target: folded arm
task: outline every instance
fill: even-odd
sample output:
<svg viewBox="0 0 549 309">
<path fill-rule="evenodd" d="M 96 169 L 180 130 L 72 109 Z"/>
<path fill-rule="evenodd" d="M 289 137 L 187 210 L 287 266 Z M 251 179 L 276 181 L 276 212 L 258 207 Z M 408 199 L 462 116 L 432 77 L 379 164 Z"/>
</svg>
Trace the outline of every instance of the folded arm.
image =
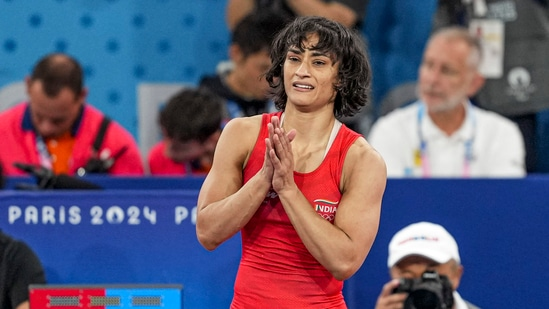
<svg viewBox="0 0 549 309">
<path fill-rule="evenodd" d="M 293 179 L 293 167 L 290 143 L 282 138 L 277 137 L 268 145 L 269 155 L 274 167 L 273 185 L 292 224 L 309 252 L 329 271 L 339 280 L 345 280 L 354 274 L 362 265 L 372 245 L 378 230 L 382 198 L 386 183 L 386 169 L 383 159 L 363 138 L 358 139 L 351 147 L 348 152 L 345 160 L 341 182 L 342 197 L 333 224 L 318 215 L 297 186 Z"/>
<path fill-rule="evenodd" d="M 208 174 L 203 184 L 198 197 L 196 231 L 199 242 L 208 250 L 212 250 L 239 231 L 249 221 L 261 204 L 270 188 L 271 182 L 272 168 L 265 166 L 244 185 L 242 175 L 243 168 L 254 145 L 259 131 L 261 116 L 249 118 L 239 118 L 231 120 L 225 127 L 216 147 L 212 168 Z"/>
</svg>

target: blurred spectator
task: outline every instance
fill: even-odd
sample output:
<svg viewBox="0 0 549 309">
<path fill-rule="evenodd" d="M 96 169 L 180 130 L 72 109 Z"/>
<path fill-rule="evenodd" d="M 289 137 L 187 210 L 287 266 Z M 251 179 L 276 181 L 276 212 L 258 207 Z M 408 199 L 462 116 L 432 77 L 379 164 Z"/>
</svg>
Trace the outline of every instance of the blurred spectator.
<svg viewBox="0 0 549 309">
<path fill-rule="evenodd" d="M 549 6 L 547 0 L 439 0 L 434 26 L 439 27 L 451 24 L 457 24 L 469 27 L 470 31 L 479 37 L 482 43 L 484 56 L 480 72 L 486 77 L 486 84 L 473 100 L 480 106 L 506 116 L 518 124 L 524 137 L 526 152 L 526 164 L 527 172 L 536 172 L 539 160 L 549 160 L 537 154 L 539 136 L 538 112 L 549 111 L 549 89 L 546 85 L 549 80 L 549 62 L 546 54 L 549 49 Z"/>
<path fill-rule="evenodd" d="M 368 49 L 371 59 L 373 74 L 372 86 L 373 104 L 373 114 L 374 120 L 381 116 L 380 108 L 386 96 L 403 84 L 415 83 L 425 44 L 432 30 L 432 18 L 436 9 L 437 0 L 422 0 L 420 6 L 416 0 L 369 0 L 367 10 L 363 25 L 362 31 L 368 42 Z M 362 133 L 367 135 L 369 127 L 366 125 Z"/>
<path fill-rule="evenodd" d="M 276 110 L 274 104 L 268 97 L 270 87 L 263 76 L 271 66 L 270 53 L 271 44 L 277 32 L 284 27 L 283 19 L 277 15 L 267 12 L 259 12 L 245 17 L 233 31 L 229 51 L 230 62 L 231 68 L 210 76 L 204 76 L 199 83 L 201 87 L 207 88 L 226 100 L 227 119 L 238 117 L 255 115 Z"/>
<path fill-rule="evenodd" d="M 206 89 L 185 88 L 170 98 L 166 106 L 159 113 L 159 124 L 162 130 L 163 140 L 159 142 L 150 150 L 148 158 L 149 172 L 153 175 L 175 175 L 206 174 L 210 169 L 215 148 L 221 132 L 223 113 L 223 102 L 221 98 Z"/>
<path fill-rule="evenodd" d="M 442 226 L 434 223 L 426 222 L 418 222 L 407 226 L 396 233 L 391 240 L 388 247 L 388 266 L 392 280 L 385 284 L 377 300 L 375 309 L 396 308 L 430 308 L 477 309 L 479 308 L 462 299 L 457 291 L 463 272 L 458 246 L 452 235 Z M 441 284 L 423 285 L 424 290 L 410 293 L 391 293 L 394 289 L 398 287 L 402 278 L 419 280 L 425 272 L 435 272 L 441 279 Z M 444 295 L 440 300 L 446 304 L 452 303 L 452 307 L 444 306 L 433 306 L 435 300 L 427 298 L 427 295 L 447 289 L 454 292 L 440 295 Z M 425 306 L 417 306 L 418 302 Z"/>
<path fill-rule="evenodd" d="M 524 160 L 524 144 L 519 130 L 515 124 L 498 114 L 481 109 L 471 104 L 468 98 L 473 95 L 482 87 L 484 79 L 478 70 L 481 58 L 480 44 L 476 38 L 470 35 L 467 29 L 460 27 L 443 28 L 434 34 L 428 42 L 419 71 L 418 95 L 420 99 L 411 105 L 400 108 L 378 119 L 371 129 L 368 140 L 381 154 L 386 161 L 389 177 L 520 177 L 525 175 Z"/>
<path fill-rule="evenodd" d="M 27 244 L 22 241 L 14 239 L 0 230 L 0 308 L 5 309 L 29 309 L 29 293 L 28 286 L 31 284 L 41 284 L 46 283 L 45 274 L 39 258 Z"/>
<path fill-rule="evenodd" d="M 105 172 L 118 175 L 142 175 L 144 170 L 137 145 L 130 133 L 115 121 L 103 122 L 106 117 L 98 110 L 86 103 L 87 90 L 83 85 L 83 73 L 80 64 L 73 58 L 64 54 L 57 53 L 47 55 L 38 61 L 30 77 L 25 78 L 29 101 L 21 103 L 0 113 L 0 138 L 3 144 L 0 148 L 0 160 L 3 161 L 6 175 L 19 175 L 25 173 L 13 166 L 14 162 L 39 165 L 52 171 L 56 174 L 67 174 L 72 175 L 78 172 Z M 106 124 L 104 134 L 99 134 L 102 123 Z M 103 137 L 97 139 L 98 135 Z"/>
<path fill-rule="evenodd" d="M 333 1 L 319 0 L 228 0 L 226 10 L 226 18 L 229 29 L 234 29 L 238 22 L 253 11 L 263 11 L 270 10 L 284 18 L 286 22 L 291 20 L 296 16 L 304 16 L 315 15 L 325 17 L 339 22 L 348 27 L 360 28 L 364 16 L 367 4 L 369 0 L 337 0 Z"/>
</svg>

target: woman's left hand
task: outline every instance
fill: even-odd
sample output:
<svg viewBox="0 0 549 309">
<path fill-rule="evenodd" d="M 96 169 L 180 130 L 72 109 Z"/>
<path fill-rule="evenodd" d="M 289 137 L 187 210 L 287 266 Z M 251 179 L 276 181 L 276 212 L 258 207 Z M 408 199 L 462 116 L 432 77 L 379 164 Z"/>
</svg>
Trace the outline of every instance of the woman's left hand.
<svg viewBox="0 0 549 309">
<path fill-rule="evenodd" d="M 277 192 L 279 192 L 290 186 L 295 185 L 293 173 L 294 169 L 294 161 L 291 143 L 296 135 L 296 130 L 291 130 L 287 134 L 281 125 L 280 119 L 275 116 L 268 125 L 269 137 L 266 141 L 268 155 L 274 168 L 274 172 L 272 182 L 273 189 Z"/>
</svg>

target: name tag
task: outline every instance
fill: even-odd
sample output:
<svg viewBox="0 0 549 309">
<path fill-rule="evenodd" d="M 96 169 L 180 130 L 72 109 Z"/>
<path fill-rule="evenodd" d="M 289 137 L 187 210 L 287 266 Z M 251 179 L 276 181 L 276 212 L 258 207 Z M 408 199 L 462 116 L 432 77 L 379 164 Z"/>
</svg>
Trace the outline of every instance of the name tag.
<svg viewBox="0 0 549 309">
<path fill-rule="evenodd" d="M 469 25 L 469 28 L 472 34 L 476 36 L 480 40 L 482 53 L 482 59 L 480 69 L 481 74 L 486 78 L 492 78 L 496 79 L 502 77 L 503 73 L 504 43 L 504 22 L 497 19 L 472 19 Z"/>
</svg>

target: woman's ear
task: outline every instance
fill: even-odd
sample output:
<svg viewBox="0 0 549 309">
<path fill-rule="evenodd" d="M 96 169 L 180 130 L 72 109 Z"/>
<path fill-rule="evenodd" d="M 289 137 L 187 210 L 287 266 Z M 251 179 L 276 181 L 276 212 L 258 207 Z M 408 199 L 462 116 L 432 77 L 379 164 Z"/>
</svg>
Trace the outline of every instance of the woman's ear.
<svg viewBox="0 0 549 309">
<path fill-rule="evenodd" d="M 231 60 L 235 63 L 237 63 L 241 62 L 244 58 L 244 54 L 239 46 L 235 44 L 231 44 L 229 48 L 229 56 Z"/>
</svg>

